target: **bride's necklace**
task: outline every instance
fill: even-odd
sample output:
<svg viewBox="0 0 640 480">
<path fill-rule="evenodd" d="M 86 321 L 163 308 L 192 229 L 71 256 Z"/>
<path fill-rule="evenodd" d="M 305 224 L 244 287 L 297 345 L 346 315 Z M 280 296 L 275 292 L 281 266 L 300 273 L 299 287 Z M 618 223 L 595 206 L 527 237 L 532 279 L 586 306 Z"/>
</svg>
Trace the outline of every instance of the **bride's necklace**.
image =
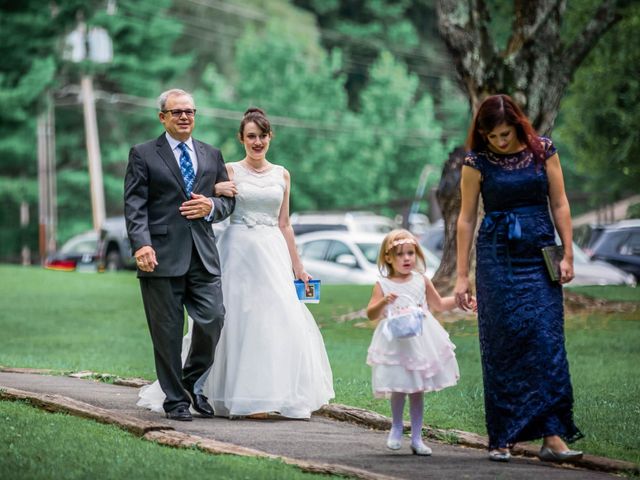
<svg viewBox="0 0 640 480">
<path fill-rule="evenodd" d="M 254 168 L 250 163 L 245 160 L 244 159 L 243 163 L 246 168 L 253 172 L 257 174 L 265 173 L 266 171 L 270 169 L 271 165 L 269 162 L 265 162 L 264 166 L 260 168 Z"/>
</svg>

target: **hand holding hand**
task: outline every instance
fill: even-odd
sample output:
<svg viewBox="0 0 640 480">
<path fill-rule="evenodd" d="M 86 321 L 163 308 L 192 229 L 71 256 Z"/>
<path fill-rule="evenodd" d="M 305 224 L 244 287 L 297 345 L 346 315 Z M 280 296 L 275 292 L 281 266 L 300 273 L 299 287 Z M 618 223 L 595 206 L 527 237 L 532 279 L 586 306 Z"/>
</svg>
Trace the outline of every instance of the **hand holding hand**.
<svg viewBox="0 0 640 480">
<path fill-rule="evenodd" d="M 475 300 L 470 291 L 469 281 L 467 277 L 458 277 L 454 289 L 454 294 L 456 305 L 459 308 L 466 311 L 473 310 L 474 306 Z"/>
<path fill-rule="evenodd" d="M 145 272 L 153 272 L 155 268 L 158 264 L 156 257 L 155 250 L 150 246 L 143 246 L 134 253 L 134 256 L 136 260 L 136 264 L 138 269 Z"/>
<path fill-rule="evenodd" d="M 236 185 L 233 181 L 222 181 L 224 182 L 219 182 L 214 185 L 215 196 L 221 196 L 234 197 L 238 193 Z"/>
<path fill-rule="evenodd" d="M 201 218 L 203 218 L 209 215 L 212 209 L 212 203 L 210 199 L 203 195 L 192 193 L 191 195 L 191 199 L 183 203 L 179 208 L 181 214 L 190 220 Z"/>
<path fill-rule="evenodd" d="M 477 300 L 475 296 L 471 296 L 470 299 L 469 304 L 470 302 L 471 310 L 475 313 L 477 313 L 478 309 L 477 302 Z"/>
</svg>

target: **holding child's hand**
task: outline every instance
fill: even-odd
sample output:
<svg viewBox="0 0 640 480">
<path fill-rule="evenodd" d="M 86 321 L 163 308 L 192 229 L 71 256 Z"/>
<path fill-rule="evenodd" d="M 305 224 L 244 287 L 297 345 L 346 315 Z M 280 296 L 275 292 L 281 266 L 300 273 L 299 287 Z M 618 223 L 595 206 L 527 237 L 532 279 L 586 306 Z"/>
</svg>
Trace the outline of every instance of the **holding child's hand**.
<svg viewBox="0 0 640 480">
<path fill-rule="evenodd" d="M 478 308 L 477 305 L 477 301 L 475 296 L 470 296 L 469 303 L 469 305 L 472 311 L 477 313 Z"/>
</svg>

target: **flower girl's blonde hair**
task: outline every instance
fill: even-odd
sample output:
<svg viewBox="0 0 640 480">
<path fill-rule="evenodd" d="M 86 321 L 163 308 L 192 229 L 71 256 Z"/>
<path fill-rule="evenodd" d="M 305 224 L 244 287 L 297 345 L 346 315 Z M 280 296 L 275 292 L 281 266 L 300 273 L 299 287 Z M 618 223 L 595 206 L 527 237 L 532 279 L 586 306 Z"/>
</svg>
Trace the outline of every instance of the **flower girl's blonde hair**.
<svg viewBox="0 0 640 480">
<path fill-rule="evenodd" d="M 391 262 L 391 257 L 395 257 L 401 246 L 405 244 L 414 244 L 416 253 L 416 270 L 421 273 L 426 272 L 426 262 L 424 253 L 419 243 L 414 235 L 407 230 L 403 229 L 395 229 L 388 233 L 384 239 L 381 246 L 377 261 L 377 265 L 380 272 L 383 277 L 388 277 L 394 274 L 393 268 Z"/>
</svg>

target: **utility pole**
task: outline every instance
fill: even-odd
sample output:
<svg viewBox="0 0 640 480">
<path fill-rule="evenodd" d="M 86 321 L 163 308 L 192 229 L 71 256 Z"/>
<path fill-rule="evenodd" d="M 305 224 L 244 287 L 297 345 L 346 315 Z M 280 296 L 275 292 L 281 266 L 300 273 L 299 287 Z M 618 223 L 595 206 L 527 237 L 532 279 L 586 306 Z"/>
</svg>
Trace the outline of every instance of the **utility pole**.
<svg viewBox="0 0 640 480">
<path fill-rule="evenodd" d="M 95 231 L 99 231 L 105 219 L 106 215 L 101 156 L 94 96 L 93 77 L 90 73 L 84 72 L 81 79 L 81 99 L 83 106 L 85 136 L 90 184 L 93 225 Z M 67 36 L 67 44 L 70 48 L 66 57 L 75 62 L 82 62 L 86 60 L 96 63 L 107 63 L 111 61 L 113 56 L 112 44 L 108 34 L 103 28 L 93 27 L 87 31 L 86 25 L 81 17 L 76 29 Z"/>
<path fill-rule="evenodd" d="M 47 256 L 56 250 L 57 207 L 56 198 L 56 186 L 54 116 L 53 102 L 51 96 L 51 91 L 46 91 L 45 96 L 45 104 L 43 112 L 38 116 L 37 123 L 38 167 L 39 211 L 39 248 L 40 260 L 43 265 Z M 28 219 L 24 220 L 28 223 Z"/>
<path fill-rule="evenodd" d="M 104 221 L 106 216 L 102 170 L 101 154 L 100 150 L 95 105 L 95 101 L 93 85 L 93 79 L 91 75 L 83 74 L 81 81 L 81 93 L 83 104 L 85 135 L 90 180 L 90 184 L 93 224 L 94 230 L 99 231 Z"/>
</svg>

